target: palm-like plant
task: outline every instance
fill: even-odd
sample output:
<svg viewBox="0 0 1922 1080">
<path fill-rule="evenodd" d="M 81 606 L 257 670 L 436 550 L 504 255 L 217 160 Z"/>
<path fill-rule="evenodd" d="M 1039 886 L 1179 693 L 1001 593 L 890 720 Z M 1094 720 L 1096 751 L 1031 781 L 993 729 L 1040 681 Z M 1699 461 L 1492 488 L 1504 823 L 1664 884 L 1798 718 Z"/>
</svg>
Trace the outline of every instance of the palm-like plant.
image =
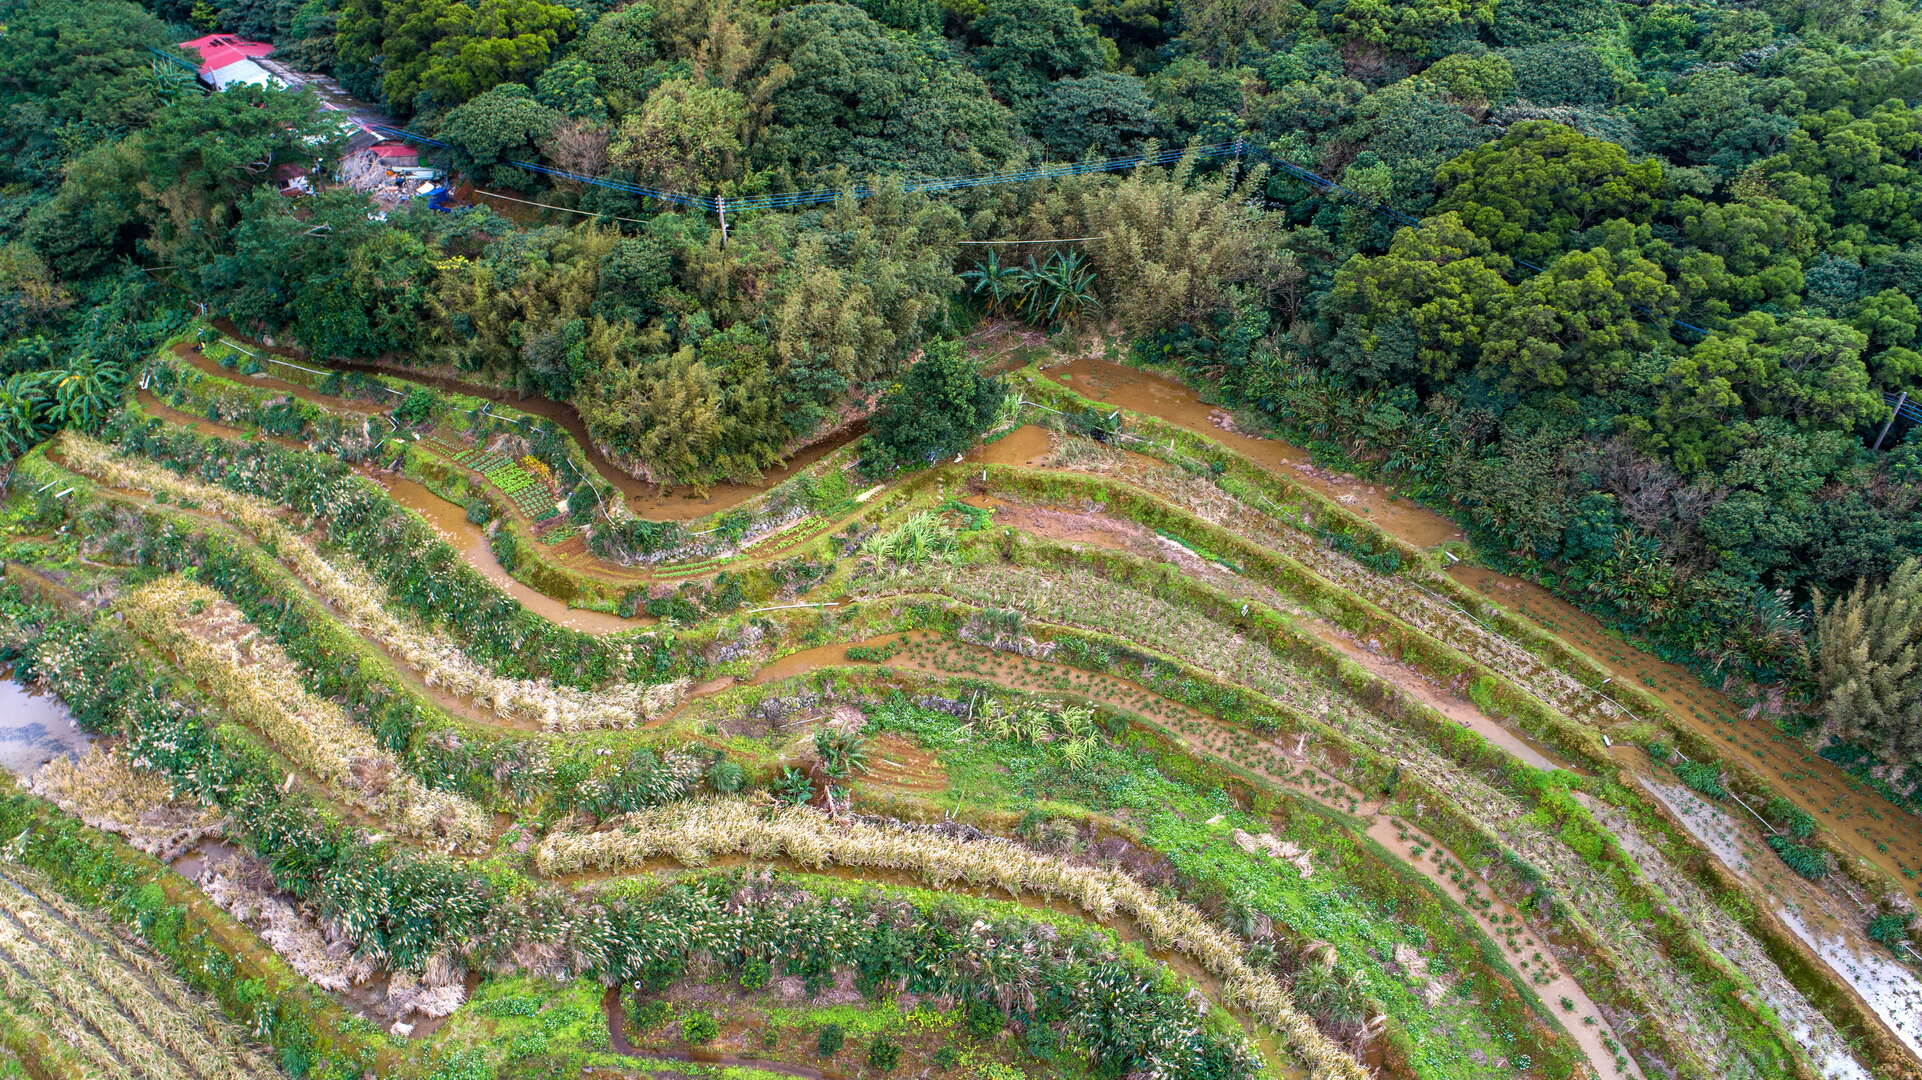
<svg viewBox="0 0 1922 1080">
<path fill-rule="evenodd" d="M 103 419 L 117 401 L 125 384 L 125 371 L 119 365 L 93 357 L 84 357 L 76 360 L 71 367 L 51 373 L 53 404 L 48 410 L 49 417 L 65 425 L 89 430 Z"/>
<path fill-rule="evenodd" d="M 11 457 L 22 453 L 38 442 L 42 432 L 41 422 L 45 397 L 39 376 L 34 374 L 16 374 L 0 383 L 0 455 Z"/>
<path fill-rule="evenodd" d="M 989 311 L 1003 313 L 1020 302 L 1032 284 L 1023 267 L 1002 263 L 997 251 L 991 248 L 985 261 L 958 276 L 970 282 L 974 294 L 985 298 Z"/>
<path fill-rule="evenodd" d="M 1025 312 L 1031 318 L 1054 325 L 1069 324 L 1079 319 L 1084 313 L 1098 309 L 1101 305 L 1094 289 L 1095 273 L 1081 254 L 1056 252 L 1044 263 L 1037 266 L 1031 258 L 1022 273 L 1029 285 L 1021 296 Z"/>
<path fill-rule="evenodd" d="M 851 774 L 864 771 L 867 764 L 867 752 L 864 738 L 856 733 L 835 731 L 824 729 L 815 734 L 815 746 L 824 770 L 830 777 L 838 780 Z"/>
</svg>

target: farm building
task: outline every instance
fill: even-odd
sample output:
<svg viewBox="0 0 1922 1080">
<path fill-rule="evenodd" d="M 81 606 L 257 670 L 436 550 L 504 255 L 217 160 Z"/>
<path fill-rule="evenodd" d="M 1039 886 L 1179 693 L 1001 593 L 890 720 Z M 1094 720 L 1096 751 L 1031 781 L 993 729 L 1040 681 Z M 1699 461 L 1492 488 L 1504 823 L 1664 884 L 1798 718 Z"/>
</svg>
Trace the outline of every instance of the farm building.
<svg viewBox="0 0 1922 1080">
<path fill-rule="evenodd" d="M 192 51 L 200 57 L 199 78 L 218 91 L 235 84 L 278 85 L 282 82 L 258 61 L 272 53 L 274 48 L 271 44 L 249 41 L 227 34 L 212 34 L 180 43 L 180 47 Z"/>
<path fill-rule="evenodd" d="M 179 44 L 199 57 L 199 80 L 218 91 L 238 84 L 310 89 L 318 96 L 322 108 L 338 115 L 347 142 L 334 171 L 338 182 L 367 194 L 387 208 L 432 187 L 440 171 L 420 165 L 418 150 L 376 133 L 389 119 L 374 108 L 349 96 L 333 79 L 323 75 L 295 71 L 271 58 L 275 46 L 217 32 Z M 283 194 L 304 194 L 313 191 L 312 178 L 304 171 L 275 176 Z"/>
</svg>

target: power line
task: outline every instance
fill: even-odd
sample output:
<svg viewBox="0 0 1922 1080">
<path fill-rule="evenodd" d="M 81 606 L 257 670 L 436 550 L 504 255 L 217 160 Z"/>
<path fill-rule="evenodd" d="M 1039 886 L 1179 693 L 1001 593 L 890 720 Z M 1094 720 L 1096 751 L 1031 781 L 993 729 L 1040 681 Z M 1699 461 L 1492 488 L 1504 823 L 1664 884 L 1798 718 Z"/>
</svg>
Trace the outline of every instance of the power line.
<svg viewBox="0 0 1922 1080">
<path fill-rule="evenodd" d="M 1253 157 L 1310 186 L 1359 204 L 1406 227 L 1420 227 L 1422 219 L 1248 143 L 1239 139 L 1194 147 L 1161 149 L 1150 153 L 1094 161 L 1037 166 L 1016 171 L 970 176 L 933 178 L 903 183 L 902 190 L 909 193 L 933 193 L 985 186 L 1124 170 L 1179 161 Z M 873 189 L 862 183 L 847 188 L 757 195 L 735 198 L 671 192 L 527 162 L 509 160 L 506 164 L 533 172 L 606 188 L 719 214 L 725 243 L 728 212 L 798 208 L 873 196 Z M 375 130 L 393 137 L 451 149 L 449 143 L 389 125 L 370 125 Z M 1666 317 L 1668 323 L 1707 338 L 1714 331 L 1679 318 Z M 1665 318 L 1649 306 L 1631 301 L 1630 308 L 1648 319 Z M 1513 262 L 1537 273 L 1546 273 L 1545 267 L 1517 258 Z M 1052 241 L 963 241 L 967 244 L 1035 243 Z"/>
<path fill-rule="evenodd" d="M 474 187 L 474 192 L 483 196 L 591 217 L 606 217 L 616 220 L 646 225 L 645 220 L 568 208 L 524 199 L 493 192 Z"/>
<path fill-rule="evenodd" d="M 1020 239 L 1004 239 L 971 241 L 967 240 L 955 241 L 957 245 L 965 246 L 1006 244 L 1013 245 L 1064 243 L 1099 240 L 1108 238 L 1105 234 L 1097 236 L 1045 239 L 1024 240 Z"/>
</svg>

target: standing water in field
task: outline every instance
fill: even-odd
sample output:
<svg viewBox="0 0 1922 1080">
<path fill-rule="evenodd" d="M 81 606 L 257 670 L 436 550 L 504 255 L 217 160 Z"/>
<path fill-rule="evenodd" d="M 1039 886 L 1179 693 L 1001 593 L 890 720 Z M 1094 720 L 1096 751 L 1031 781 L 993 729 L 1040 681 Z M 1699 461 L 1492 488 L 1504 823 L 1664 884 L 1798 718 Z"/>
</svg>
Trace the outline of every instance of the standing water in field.
<svg viewBox="0 0 1922 1080">
<path fill-rule="evenodd" d="M 78 728 L 65 706 L 56 697 L 36 692 L 0 672 L 0 766 L 17 777 L 25 778 L 56 757 L 77 757 L 92 741 L 92 737 Z"/>
</svg>

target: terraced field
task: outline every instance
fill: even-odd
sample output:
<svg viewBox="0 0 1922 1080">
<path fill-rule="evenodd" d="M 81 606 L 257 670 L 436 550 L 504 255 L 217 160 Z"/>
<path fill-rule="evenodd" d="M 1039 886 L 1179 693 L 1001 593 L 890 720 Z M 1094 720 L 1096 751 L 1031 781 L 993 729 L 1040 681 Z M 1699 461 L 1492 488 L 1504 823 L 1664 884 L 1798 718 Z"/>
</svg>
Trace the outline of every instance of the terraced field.
<svg viewBox="0 0 1922 1080">
<path fill-rule="evenodd" d="M 1177 385 L 1090 359 L 1011 372 L 1019 400 L 970 456 L 878 485 L 860 476 L 853 443 L 814 451 L 766 485 L 705 493 L 652 492 L 618 471 L 565 420 L 440 385 L 426 415 L 396 411 L 418 388 L 394 374 L 241 373 L 188 346 L 153 357 L 123 411 L 94 438 L 68 433 L 22 457 L 6 481 L 0 647 L 18 680 L 54 693 L 97 744 L 0 799 L 0 1045 L 32 1076 L 947 1076 L 1731 1078 L 1920 1077 L 1922 981 L 1863 930 L 1879 898 L 1915 890 L 1917 823 L 1777 741 L 1699 684 L 1621 679 L 1634 652 L 1479 566 L 1449 522 L 1233 428 Z M 1837 867 L 1818 882 L 1788 872 L 1777 842 L 1791 838 Z"/>
</svg>

